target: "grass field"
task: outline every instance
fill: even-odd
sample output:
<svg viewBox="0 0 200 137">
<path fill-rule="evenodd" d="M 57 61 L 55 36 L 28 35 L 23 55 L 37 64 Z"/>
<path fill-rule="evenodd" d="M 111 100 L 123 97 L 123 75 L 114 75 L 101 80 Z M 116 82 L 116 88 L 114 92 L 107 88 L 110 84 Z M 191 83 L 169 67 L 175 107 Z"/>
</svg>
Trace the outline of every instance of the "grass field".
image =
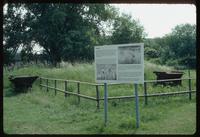
<svg viewBox="0 0 200 137">
<path fill-rule="evenodd" d="M 196 95 L 192 93 L 192 100 L 189 100 L 188 94 L 178 96 L 162 97 L 156 97 L 148 98 L 148 105 L 144 105 L 143 97 L 139 99 L 140 105 L 139 104 L 140 116 L 140 128 L 135 128 L 135 108 L 134 99 L 124 100 L 110 100 L 108 104 L 108 124 L 106 128 L 104 125 L 104 117 L 103 100 L 100 104 L 100 109 L 97 110 L 95 101 L 86 100 L 81 98 L 81 103 L 77 104 L 77 97 L 71 96 L 65 98 L 61 92 L 55 96 L 53 90 L 46 92 L 45 88 L 40 89 L 39 85 L 39 81 L 36 81 L 33 86 L 32 90 L 26 93 L 18 93 L 13 92 L 12 86 L 8 79 L 9 74 L 20 75 L 28 74 L 33 75 L 39 75 L 45 77 L 53 78 L 70 79 L 83 81 L 94 82 L 94 68 L 93 64 L 78 64 L 78 63 L 73 66 L 69 64 L 62 68 L 47 68 L 35 66 L 25 67 L 27 68 L 16 69 L 10 73 L 5 70 L 3 76 L 4 81 L 3 100 L 3 128 L 5 133 L 10 134 L 194 134 L 196 130 Z M 133 85 L 127 84 L 125 85 L 109 86 L 108 91 L 109 89 L 108 96 L 129 95 L 133 95 Z M 164 92 L 168 92 L 180 90 L 187 90 L 188 88 L 187 81 L 183 81 L 183 86 L 169 87 L 148 85 L 148 93 Z M 159 66 L 145 61 L 145 72 L 148 79 L 156 79 L 152 72 L 155 70 L 170 70 L 173 69 L 165 66 Z M 95 92 L 94 87 L 81 86 L 81 93 L 88 95 L 95 96 Z M 139 95 L 144 93 L 140 84 L 139 89 Z M 191 75 L 194 79 L 196 77 L 195 71 L 191 71 Z M 195 89 L 196 83 L 193 79 L 192 84 L 192 89 Z M 71 84 L 70 87 L 71 90 L 75 90 L 75 85 Z M 103 98 L 103 88 L 100 88 L 100 94 Z M 183 77 L 188 77 L 186 69 Z M 62 87 L 64 83 L 60 83 L 58 86 Z"/>
</svg>

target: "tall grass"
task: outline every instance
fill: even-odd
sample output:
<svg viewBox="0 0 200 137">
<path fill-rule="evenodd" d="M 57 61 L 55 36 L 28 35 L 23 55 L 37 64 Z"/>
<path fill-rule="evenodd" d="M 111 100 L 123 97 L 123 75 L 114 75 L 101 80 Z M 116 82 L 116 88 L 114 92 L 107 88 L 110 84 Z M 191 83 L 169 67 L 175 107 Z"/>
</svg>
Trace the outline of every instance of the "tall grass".
<svg viewBox="0 0 200 137">
<path fill-rule="evenodd" d="M 124 100 L 110 100 L 108 104 L 108 118 L 109 122 L 107 127 L 104 126 L 103 111 L 103 101 L 100 102 L 100 109 L 96 110 L 96 102 L 80 98 L 82 103 L 78 104 L 78 98 L 72 95 L 65 98 L 63 93 L 58 93 L 55 97 L 54 90 L 50 90 L 47 93 L 45 88 L 40 89 L 38 79 L 34 84 L 32 90 L 26 93 L 14 93 L 12 86 L 8 79 L 8 75 L 38 75 L 43 77 L 65 79 L 69 79 L 92 82 L 95 82 L 94 77 L 94 64 L 85 63 L 83 64 L 78 63 L 73 65 L 66 63 L 60 68 L 52 68 L 40 67 L 35 65 L 19 69 L 16 69 L 12 72 L 4 71 L 3 76 L 4 83 L 3 112 L 3 122 L 4 132 L 10 134 L 91 134 L 193 134 L 196 130 L 196 101 L 193 93 L 191 102 L 186 95 L 188 94 L 174 97 L 153 97 L 148 99 L 148 105 L 144 105 L 143 97 L 139 99 L 140 107 L 140 128 L 136 130 L 135 121 L 134 99 Z M 108 96 L 128 95 L 133 95 L 133 84 L 125 84 L 123 85 L 108 86 Z M 180 90 L 187 88 L 187 81 L 184 81 L 182 87 L 178 86 L 172 87 L 155 86 L 151 84 L 148 85 L 148 93 L 164 92 L 168 92 Z M 156 79 L 152 71 L 160 70 L 169 71 L 174 69 L 169 67 L 156 65 L 145 61 L 145 72 L 147 76 L 147 79 Z M 93 96 L 96 96 L 95 87 L 81 85 L 80 89 L 82 94 Z M 69 88 L 72 92 L 76 92 L 76 85 L 70 83 Z M 139 87 L 139 95 L 143 94 L 143 88 L 141 84 Z M 64 83 L 59 82 L 58 87 L 64 89 Z M 103 98 L 103 87 L 100 87 L 100 94 Z M 195 70 L 191 71 L 191 76 L 195 76 Z M 195 81 L 193 81 L 193 89 L 195 89 Z M 53 86 L 53 81 L 49 84 Z M 187 73 L 183 75 L 186 77 Z"/>
</svg>

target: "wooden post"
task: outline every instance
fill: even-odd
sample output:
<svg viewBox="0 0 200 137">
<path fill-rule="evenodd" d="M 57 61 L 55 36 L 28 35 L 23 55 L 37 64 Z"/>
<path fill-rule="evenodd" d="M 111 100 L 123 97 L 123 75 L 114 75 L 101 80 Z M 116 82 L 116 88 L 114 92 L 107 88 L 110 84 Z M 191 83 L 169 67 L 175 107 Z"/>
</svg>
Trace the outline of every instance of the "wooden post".
<svg viewBox="0 0 200 137">
<path fill-rule="evenodd" d="M 57 93 L 56 89 L 57 87 L 57 83 L 56 79 L 54 84 L 55 90 L 55 96 Z"/>
<path fill-rule="evenodd" d="M 77 93 L 80 94 L 80 83 L 78 81 L 77 86 Z M 80 102 L 80 96 L 78 96 L 78 105 Z"/>
<path fill-rule="evenodd" d="M 48 88 L 48 80 L 47 78 L 46 84 L 47 88 L 47 93 L 49 91 Z"/>
<path fill-rule="evenodd" d="M 108 100 L 107 96 L 108 98 L 107 87 L 107 83 L 104 83 L 104 124 L 106 127 L 108 119 L 107 115 L 108 107 L 107 102 L 108 104 Z"/>
<path fill-rule="evenodd" d="M 144 97 L 145 101 L 145 105 L 149 104 L 147 102 L 147 83 L 148 82 L 144 81 L 144 95 L 145 99 Z M 146 75 L 144 75 L 145 81 L 146 79 Z"/>
<path fill-rule="evenodd" d="M 135 105 L 136 119 L 136 128 L 139 128 L 139 105 L 138 92 L 138 85 L 136 84 L 134 84 L 135 88 Z"/>
<path fill-rule="evenodd" d="M 42 85 L 42 80 L 40 76 L 40 90 L 41 88 L 42 90 L 42 86 L 41 83 Z"/>
<path fill-rule="evenodd" d="M 65 91 L 67 91 L 67 81 L 65 81 Z M 65 99 L 67 97 L 67 93 L 65 93 Z"/>
<path fill-rule="evenodd" d="M 147 99 L 147 82 L 144 82 L 144 95 L 145 99 L 144 97 L 145 101 L 145 105 L 147 105 L 148 104 Z"/>
<path fill-rule="evenodd" d="M 97 84 L 96 87 L 96 97 L 97 105 L 97 109 L 101 108 L 100 107 L 99 102 L 99 89 Z"/>
<path fill-rule="evenodd" d="M 188 70 L 189 80 L 188 82 L 189 86 L 189 100 L 191 100 L 191 83 L 190 74 L 190 70 Z"/>
</svg>

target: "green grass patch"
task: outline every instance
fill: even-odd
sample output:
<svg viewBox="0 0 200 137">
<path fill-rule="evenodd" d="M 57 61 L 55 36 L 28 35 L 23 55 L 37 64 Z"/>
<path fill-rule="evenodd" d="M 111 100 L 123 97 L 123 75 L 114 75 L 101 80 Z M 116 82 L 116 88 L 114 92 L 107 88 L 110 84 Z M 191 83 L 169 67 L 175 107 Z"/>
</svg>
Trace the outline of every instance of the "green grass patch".
<svg viewBox="0 0 200 137">
<path fill-rule="evenodd" d="M 177 96 L 153 97 L 148 97 L 148 105 L 144 105 L 144 98 L 139 98 L 140 122 L 140 128 L 137 129 L 135 123 L 135 99 L 121 100 L 110 100 L 108 104 L 108 125 L 104 127 L 104 116 L 103 101 L 100 102 L 100 109 L 97 110 L 95 101 L 93 101 L 81 98 L 80 104 L 78 104 L 78 98 L 72 95 L 65 98 L 63 93 L 58 92 L 55 97 L 54 90 L 50 89 L 48 93 L 45 88 L 40 89 L 38 79 L 34 84 L 32 90 L 25 93 L 15 93 L 7 77 L 11 74 L 16 75 L 37 75 L 51 78 L 68 79 L 92 82 L 94 82 L 94 64 L 76 64 L 73 66 L 69 64 L 62 68 L 47 68 L 35 66 L 25 67 L 27 68 L 16 69 L 12 72 L 4 71 L 3 78 L 4 82 L 3 99 L 3 124 L 4 132 L 8 134 L 194 134 L 196 130 L 196 98 L 195 94 L 192 94 L 192 100 L 189 100 L 188 94 Z M 148 84 L 148 93 L 170 92 L 177 91 L 188 90 L 188 81 L 183 81 L 182 86 L 174 86 L 176 87 Z M 108 96 L 118 96 L 133 95 L 133 84 L 126 84 L 122 85 L 113 85 L 108 87 Z M 146 62 L 145 63 L 145 72 L 147 75 L 147 79 L 156 79 L 152 72 L 155 70 L 171 70 L 173 69 L 165 66 L 159 66 Z M 81 93 L 90 96 L 96 97 L 95 87 L 83 85 L 81 83 L 80 88 Z M 76 84 L 68 84 L 68 90 L 72 92 L 77 92 Z M 64 82 L 58 82 L 58 88 L 64 89 Z M 139 85 L 139 95 L 143 95 L 143 86 Z M 192 88 L 196 90 L 196 81 L 192 80 Z M 103 87 L 99 87 L 100 95 L 103 98 Z M 190 75 L 196 77 L 196 72 L 192 70 Z M 187 73 L 185 73 L 183 77 L 187 77 Z M 53 87 L 53 81 L 49 83 Z"/>
</svg>

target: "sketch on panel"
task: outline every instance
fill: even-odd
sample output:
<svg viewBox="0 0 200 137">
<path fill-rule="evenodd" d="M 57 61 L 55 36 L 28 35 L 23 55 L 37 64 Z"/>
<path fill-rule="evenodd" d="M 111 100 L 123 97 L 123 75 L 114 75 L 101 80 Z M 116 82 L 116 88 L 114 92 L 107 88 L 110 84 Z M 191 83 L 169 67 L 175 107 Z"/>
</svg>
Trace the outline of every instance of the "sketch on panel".
<svg viewBox="0 0 200 137">
<path fill-rule="evenodd" d="M 141 64 L 141 47 L 139 46 L 121 46 L 123 47 L 118 47 L 118 64 Z"/>
<path fill-rule="evenodd" d="M 116 76 L 116 64 L 97 64 L 97 80 L 116 80 L 117 79 Z"/>
</svg>

